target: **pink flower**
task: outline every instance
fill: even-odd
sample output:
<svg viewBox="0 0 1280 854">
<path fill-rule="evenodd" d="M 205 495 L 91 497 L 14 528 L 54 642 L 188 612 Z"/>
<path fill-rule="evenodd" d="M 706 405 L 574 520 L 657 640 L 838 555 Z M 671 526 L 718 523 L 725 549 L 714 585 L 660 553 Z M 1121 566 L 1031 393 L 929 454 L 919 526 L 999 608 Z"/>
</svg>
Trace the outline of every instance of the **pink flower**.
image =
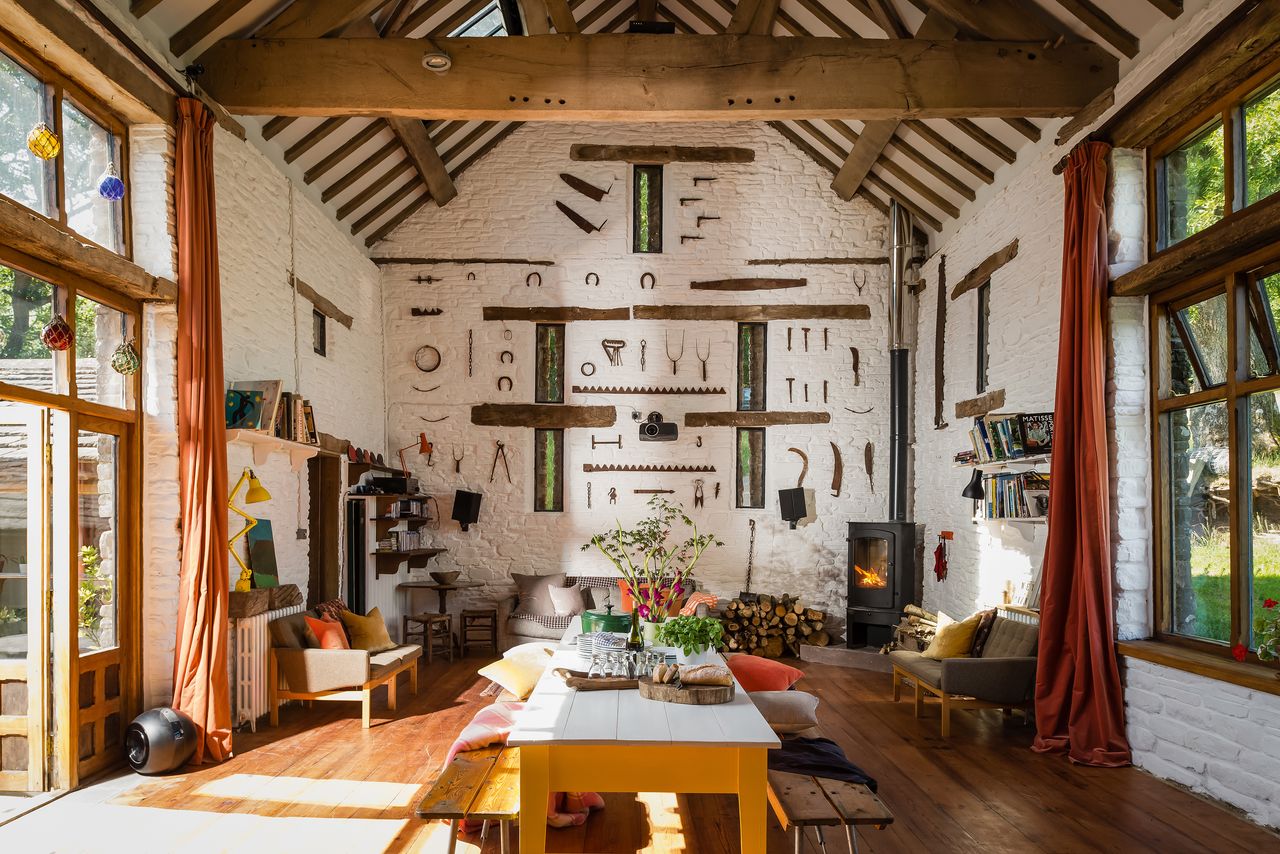
<svg viewBox="0 0 1280 854">
<path fill-rule="evenodd" d="M 1271 598 L 1267 598 L 1263 604 L 1265 608 L 1269 609 L 1273 609 L 1280 604 L 1277 600 Z"/>
<path fill-rule="evenodd" d="M 1244 645 L 1239 643 L 1232 647 L 1232 654 L 1236 661 L 1242 662 L 1246 659 L 1248 651 Z"/>
</svg>

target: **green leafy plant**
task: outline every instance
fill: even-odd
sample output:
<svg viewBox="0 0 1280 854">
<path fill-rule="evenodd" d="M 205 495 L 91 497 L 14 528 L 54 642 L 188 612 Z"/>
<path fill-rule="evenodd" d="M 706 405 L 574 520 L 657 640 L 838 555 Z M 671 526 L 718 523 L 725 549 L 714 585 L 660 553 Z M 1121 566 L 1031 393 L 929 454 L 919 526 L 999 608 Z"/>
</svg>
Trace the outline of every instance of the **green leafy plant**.
<svg viewBox="0 0 1280 854">
<path fill-rule="evenodd" d="M 658 644 L 680 648 L 685 655 L 691 655 L 711 649 L 720 649 L 723 645 L 723 625 L 718 619 L 710 617 L 680 616 L 664 622 L 659 626 L 656 639 Z"/>
<path fill-rule="evenodd" d="M 1257 646 L 1257 657 L 1263 661 L 1275 661 L 1280 660 L 1280 601 L 1268 597 L 1263 603 L 1264 612 L 1255 619 L 1255 638 Z"/>
<path fill-rule="evenodd" d="M 16 610 L 5 607 L 0 607 L 0 626 L 11 623 L 15 623 L 21 621 L 24 617 Z"/>
<path fill-rule="evenodd" d="M 641 617 L 652 622 L 662 622 L 665 618 L 668 604 L 692 586 L 689 581 L 694 567 L 706 549 L 724 544 L 713 535 L 699 533 L 697 526 L 679 504 L 673 504 L 660 496 L 654 496 L 648 503 L 651 513 L 630 529 L 624 529 L 619 520 L 615 528 L 596 535 L 580 550 L 597 549 L 617 568 L 629 590 Z M 690 530 L 691 534 L 682 542 L 668 542 L 677 523 Z"/>
<path fill-rule="evenodd" d="M 112 583 L 110 578 L 103 574 L 101 556 L 96 547 L 85 546 L 80 549 L 80 557 L 82 572 L 78 590 L 78 620 L 80 632 L 96 647 L 102 646 L 103 617 L 102 611 L 112 600 Z"/>
</svg>

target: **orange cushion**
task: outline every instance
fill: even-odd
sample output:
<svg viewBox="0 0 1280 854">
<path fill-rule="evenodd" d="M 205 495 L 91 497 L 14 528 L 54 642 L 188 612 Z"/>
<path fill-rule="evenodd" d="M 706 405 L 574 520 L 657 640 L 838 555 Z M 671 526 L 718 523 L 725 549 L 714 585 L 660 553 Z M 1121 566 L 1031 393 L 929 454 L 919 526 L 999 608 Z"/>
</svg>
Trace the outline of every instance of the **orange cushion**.
<svg viewBox="0 0 1280 854">
<path fill-rule="evenodd" d="M 726 659 L 726 663 L 746 692 L 765 691 L 784 691 L 789 689 L 805 675 L 803 671 L 780 662 L 749 654 L 731 655 Z"/>
<path fill-rule="evenodd" d="M 318 642 L 318 648 L 331 650 L 350 649 L 342 623 L 328 618 L 318 619 L 306 615 L 305 620 Z"/>
</svg>

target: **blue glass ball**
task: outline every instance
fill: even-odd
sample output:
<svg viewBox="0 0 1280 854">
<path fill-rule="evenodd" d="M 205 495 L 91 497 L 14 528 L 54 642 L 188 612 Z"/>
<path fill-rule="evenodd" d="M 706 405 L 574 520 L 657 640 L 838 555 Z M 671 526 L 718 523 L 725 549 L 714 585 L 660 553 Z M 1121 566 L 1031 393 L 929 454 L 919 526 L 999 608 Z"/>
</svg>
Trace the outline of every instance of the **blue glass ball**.
<svg viewBox="0 0 1280 854">
<path fill-rule="evenodd" d="M 98 191 L 101 197 L 110 201 L 117 201 L 123 198 L 125 191 L 125 185 L 122 179 L 113 170 L 109 170 L 102 175 L 99 181 L 98 187 Z"/>
</svg>

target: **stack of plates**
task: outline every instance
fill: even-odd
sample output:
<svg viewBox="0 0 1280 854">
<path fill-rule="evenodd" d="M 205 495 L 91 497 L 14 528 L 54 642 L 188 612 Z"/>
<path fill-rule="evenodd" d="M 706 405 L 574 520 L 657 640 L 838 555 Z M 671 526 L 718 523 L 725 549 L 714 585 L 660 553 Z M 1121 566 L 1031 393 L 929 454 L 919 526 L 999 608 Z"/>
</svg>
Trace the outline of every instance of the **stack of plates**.
<svg viewBox="0 0 1280 854">
<path fill-rule="evenodd" d="M 578 652 L 582 657 L 589 658 L 592 654 L 594 650 L 595 639 L 598 633 L 593 632 L 579 634 L 576 641 Z"/>
</svg>

